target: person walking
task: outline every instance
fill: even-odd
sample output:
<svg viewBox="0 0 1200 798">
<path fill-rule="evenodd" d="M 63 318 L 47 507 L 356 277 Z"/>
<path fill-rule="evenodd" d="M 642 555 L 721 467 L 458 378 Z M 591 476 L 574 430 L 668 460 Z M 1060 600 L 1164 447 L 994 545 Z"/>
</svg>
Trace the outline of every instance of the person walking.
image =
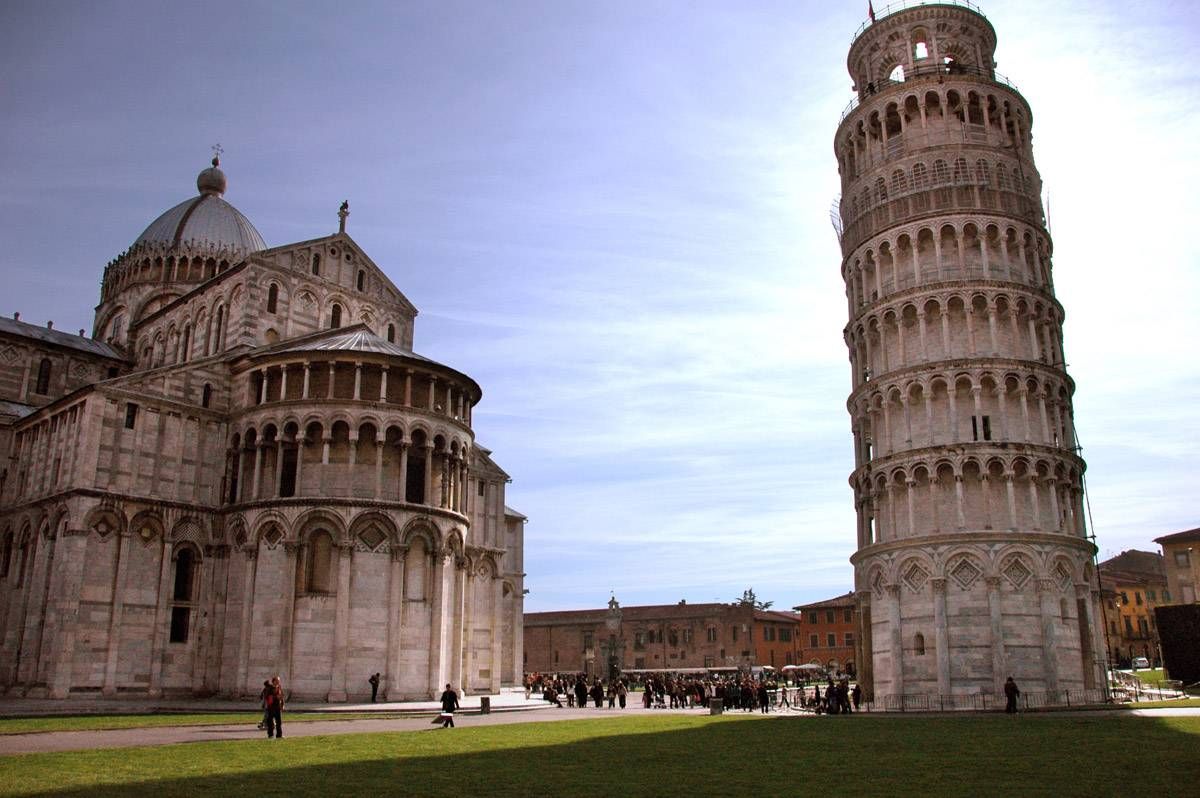
<svg viewBox="0 0 1200 798">
<path fill-rule="evenodd" d="M 1005 711 L 1008 715 L 1017 713 L 1017 700 L 1020 694 L 1020 691 L 1012 676 L 1008 676 L 1004 686 L 1004 691 L 1006 699 L 1006 706 Z"/>
<path fill-rule="evenodd" d="M 378 690 L 380 682 L 380 673 L 378 671 L 368 679 L 371 689 L 371 703 L 376 703 L 377 699 Z"/>
<path fill-rule="evenodd" d="M 263 684 L 263 688 L 260 694 L 260 706 L 263 711 L 262 717 L 257 726 L 258 730 L 264 730 L 268 722 L 269 713 L 267 709 L 268 705 L 267 700 L 268 695 L 272 690 L 272 686 L 270 680 L 265 680 Z"/>
<path fill-rule="evenodd" d="M 281 714 L 283 707 L 283 698 L 284 694 L 280 678 L 276 676 L 270 680 L 270 689 L 264 688 L 264 700 L 266 708 L 266 727 L 268 738 L 283 739 Z"/>
<path fill-rule="evenodd" d="M 851 693 L 852 700 L 854 711 L 858 713 L 862 695 L 862 690 L 860 685 L 856 683 Z"/>
<path fill-rule="evenodd" d="M 442 710 L 441 709 L 442 728 L 454 727 L 453 712 L 459 708 L 459 702 L 457 694 L 452 688 L 451 684 L 447 683 L 445 689 L 440 698 Z"/>
<path fill-rule="evenodd" d="M 626 709 L 628 689 L 624 680 L 618 681 L 617 690 L 617 695 L 619 706 L 621 710 Z"/>
<path fill-rule="evenodd" d="M 588 692 L 585 677 L 581 675 L 575 682 L 575 693 L 577 706 L 582 709 L 587 707 Z"/>
</svg>

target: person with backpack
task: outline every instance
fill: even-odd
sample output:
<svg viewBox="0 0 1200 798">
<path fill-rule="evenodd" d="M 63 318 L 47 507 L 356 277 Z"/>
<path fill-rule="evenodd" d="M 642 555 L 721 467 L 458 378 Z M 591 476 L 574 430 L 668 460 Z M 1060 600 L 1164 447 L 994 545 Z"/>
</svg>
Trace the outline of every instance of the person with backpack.
<svg viewBox="0 0 1200 798">
<path fill-rule="evenodd" d="M 280 678 L 276 676 L 269 681 L 269 687 L 264 687 L 264 698 L 266 726 L 268 738 L 283 739 L 281 714 L 284 702 L 284 693 Z"/>
</svg>

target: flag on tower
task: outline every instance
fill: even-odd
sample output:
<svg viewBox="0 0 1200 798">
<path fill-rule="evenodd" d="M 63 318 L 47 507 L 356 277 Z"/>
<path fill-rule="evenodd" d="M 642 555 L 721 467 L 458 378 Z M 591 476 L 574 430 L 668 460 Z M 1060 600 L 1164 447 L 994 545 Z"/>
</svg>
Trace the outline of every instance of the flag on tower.
<svg viewBox="0 0 1200 798">
<path fill-rule="evenodd" d="M 870 20 L 873 24 L 876 20 L 875 10 L 874 12 L 872 0 L 868 0 L 868 12 Z"/>
</svg>

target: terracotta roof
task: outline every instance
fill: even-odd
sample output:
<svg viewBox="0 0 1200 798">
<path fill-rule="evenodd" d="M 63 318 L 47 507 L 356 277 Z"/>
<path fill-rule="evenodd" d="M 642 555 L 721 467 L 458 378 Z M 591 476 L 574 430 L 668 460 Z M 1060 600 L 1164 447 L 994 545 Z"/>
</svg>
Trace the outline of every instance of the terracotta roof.
<svg viewBox="0 0 1200 798">
<path fill-rule="evenodd" d="M 793 612 L 766 610 L 756 610 L 754 614 L 754 620 L 793 623 L 799 623 L 801 620 L 797 614 Z"/>
<path fill-rule="evenodd" d="M 729 612 L 737 605 L 714 603 L 703 604 L 681 604 L 620 607 L 622 623 L 686 619 L 711 617 Z M 577 624 L 602 623 L 608 618 L 608 609 L 604 608 L 545 612 L 524 614 L 524 622 L 526 626 L 547 626 L 561 624 Z"/>
<path fill-rule="evenodd" d="M 1198 528 L 1154 538 L 1154 542 L 1162 544 L 1165 543 L 1174 543 L 1200 541 L 1200 528 Z"/>
<path fill-rule="evenodd" d="M 806 610 L 830 607 L 853 607 L 855 603 L 853 591 L 843 595 L 825 600 L 802 605 L 796 607 L 797 612 L 801 612 Z"/>
<path fill-rule="evenodd" d="M 1099 564 L 1103 572 L 1127 572 L 1161 579 L 1165 579 L 1165 569 L 1162 556 L 1156 552 L 1148 552 L 1136 550 L 1128 550 Z"/>
</svg>

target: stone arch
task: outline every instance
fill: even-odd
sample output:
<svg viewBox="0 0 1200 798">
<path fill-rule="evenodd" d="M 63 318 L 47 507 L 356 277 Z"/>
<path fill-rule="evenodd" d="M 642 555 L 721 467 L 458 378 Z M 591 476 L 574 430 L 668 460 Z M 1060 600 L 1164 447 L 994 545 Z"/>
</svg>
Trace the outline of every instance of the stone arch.
<svg viewBox="0 0 1200 798">
<path fill-rule="evenodd" d="M 300 541 L 317 525 L 326 526 L 332 535 L 335 544 L 345 544 L 350 542 L 344 521 L 338 514 L 323 508 L 311 508 L 300 515 L 292 525 L 296 533 L 292 540 Z"/>
<path fill-rule="evenodd" d="M 205 540 L 204 527 L 200 520 L 193 516 L 187 516 L 177 521 L 171 531 L 170 540 L 177 542 L 189 541 L 201 548 L 204 544 Z"/>
<path fill-rule="evenodd" d="M 134 536 L 144 543 L 148 544 L 155 540 L 164 540 L 164 526 L 162 516 L 155 510 L 143 510 L 135 515 L 130 521 L 129 528 Z"/>
</svg>

